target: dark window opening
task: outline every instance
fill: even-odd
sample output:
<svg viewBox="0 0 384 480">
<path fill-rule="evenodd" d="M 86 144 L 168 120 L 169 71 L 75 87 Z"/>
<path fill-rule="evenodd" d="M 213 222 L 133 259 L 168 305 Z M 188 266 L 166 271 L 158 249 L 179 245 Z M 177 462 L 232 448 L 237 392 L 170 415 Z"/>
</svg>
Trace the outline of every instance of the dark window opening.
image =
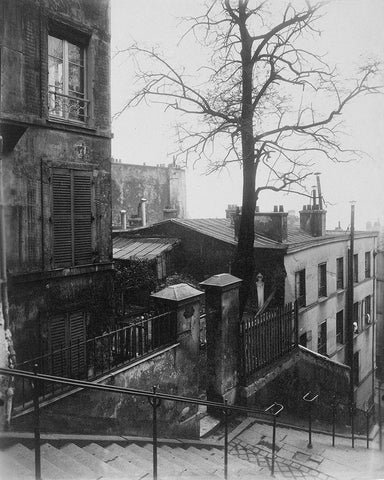
<svg viewBox="0 0 384 480">
<path fill-rule="evenodd" d="M 295 273 L 295 281 L 296 297 L 298 304 L 299 307 L 302 307 L 306 305 L 306 294 L 305 269 L 303 269 Z"/>
<path fill-rule="evenodd" d="M 308 340 L 307 336 L 307 332 L 304 332 L 304 333 L 300 335 L 299 340 L 299 344 L 305 347 L 307 347 Z"/>
<path fill-rule="evenodd" d="M 337 286 L 336 284 L 337 289 L 343 289 L 344 287 L 344 260 L 342 256 L 341 258 L 337 258 L 336 265 L 336 280 Z"/>
<path fill-rule="evenodd" d="M 353 279 L 354 283 L 358 283 L 358 277 L 359 279 L 358 270 L 358 254 L 355 254 L 353 257 Z"/>
<path fill-rule="evenodd" d="M 327 354 L 327 322 L 325 321 L 320 324 L 318 332 L 318 353 L 325 355 Z"/>
<path fill-rule="evenodd" d="M 365 278 L 370 278 L 371 276 L 371 254 L 370 252 L 366 252 L 365 255 Z"/>
<path fill-rule="evenodd" d="M 341 311 L 337 312 L 336 317 L 336 339 L 337 343 L 342 344 L 344 343 L 344 313 L 342 309 Z"/>
<path fill-rule="evenodd" d="M 327 280 L 326 263 L 323 263 L 318 265 L 318 296 L 321 297 L 326 297 L 327 295 Z"/>
</svg>

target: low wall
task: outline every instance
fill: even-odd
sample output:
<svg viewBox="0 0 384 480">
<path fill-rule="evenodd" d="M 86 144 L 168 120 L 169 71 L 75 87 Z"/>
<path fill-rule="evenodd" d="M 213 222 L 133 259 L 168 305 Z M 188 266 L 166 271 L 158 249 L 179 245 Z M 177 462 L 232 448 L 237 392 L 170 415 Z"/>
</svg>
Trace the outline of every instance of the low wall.
<svg viewBox="0 0 384 480">
<path fill-rule="evenodd" d="M 283 404 L 286 413 L 304 417 L 307 413 L 307 405 L 301 398 L 309 391 L 320 395 L 313 408 L 313 415 L 320 420 L 332 421 L 332 402 L 334 394 L 340 402 L 348 402 L 349 372 L 350 368 L 300 346 L 295 350 L 272 365 L 269 370 L 260 371 L 258 375 L 249 380 L 246 386 L 240 387 L 240 400 L 244 404 L 258 408 L 264 408 L 275 402 Z M 343 421 L 347 420 L 348 408 L 343 414 L 338 420 Z"/>
<path fill-rule="evenodd" d="M 48 433 L 71 433 L 75 434 L 126 435 L 152 436 L 152 408 L 146 398 L 123 394 L 118 394 L 92 390 L 81 390 L 46 406 L 41 409 L 41 431 Z M 187 371 L 185 361 L 180 361 L 180 348 L 178 344 L 158 353 L 137 361 L 103 379 L 100 383 L 122 387 L 133 388 L 152 391 L 152 386 L 158 386 L 158 392 L 186 396 L 197 397 L 196 387 L 184 381 L 197 373 L 193 371 L 198 367 L 191 364 Z M 158 436 L 165 437 L 199 438 L 199 421 L 196 406 L 168 401 L 163 401 L 157 412 L 158 424 Z M 33 413 L 15 418 L 12 422 L 12 430 L 30 430 L 33 426 Z"/>
</svg>

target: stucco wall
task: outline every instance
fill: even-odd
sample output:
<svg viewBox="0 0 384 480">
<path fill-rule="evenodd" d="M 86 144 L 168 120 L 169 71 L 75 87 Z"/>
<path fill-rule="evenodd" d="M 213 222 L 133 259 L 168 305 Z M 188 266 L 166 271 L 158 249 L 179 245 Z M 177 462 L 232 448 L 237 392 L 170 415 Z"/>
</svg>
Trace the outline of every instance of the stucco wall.
<svg viewBox="0 0 384 480">
<path fill-rule="evenodd" d="M 118 163 L 112 163 L 112 205 L 113 225 L 120 226 L 120 210 L 126 210 L 128 218 L 138 213 L 137 209 L 141 198 L 146 198 L 147 222 L 149 224 L 155 223 L 164 219 L 163 209 L 171 207 L 177 210 L 177 218 L 184 218 L 186 215 L 186 192 L 185 171 L 171 165 L 167 167 L 163 166 L 138 165 Z"/>
<path fill-rule="evenodd" d="M 142 397 L 87 390 L 83 390 L 54 403 L 41 410 L 41 427 L 43 432 L 90 434 L 108 434 L 152 436 L 152 409 L 146 397 Z M 152 391 L 152 385 L 158 385 L 158 392 L 189 396 L 194 387 L 189 381 L 187 386 L 183 383 L 183 379 L 188 379 L 190 371 L 194 368 L 191 364 L 186 369 L 186 362 L 178 362 L 179 348 L 176 346 L 147 360 L 143 360 L 105 379 L 102 383 L 106 384 Z M 195 406 L 169 401 L 163 401 L 158 411 L 158 435 L 162 437 L 175 438 L 199 438 L 199 424 Z M 33 418 L 29 415 L 17 418 L 13 422 L 13 428 L 18 431 L 32 426 Z"/>
<path fill-rule="evenodd" d="M 243 402 L 254 407 L 263 409 L 275 402 L 284 405 L 284 412 L 294 414 L 305 418 L 307 414 L 306 405 L 302 399 L 305 394 L 310 391 L 315 394 L 319 394 L 313 417 L 327 421 L 332 419 L 332 413 L 331 406 L 334 393 L 341 402 L 348 402 L 349 368 L 341 364 L 334 362 L 303 347 L 299 347 L 296 351 L 289 354 L 264 372 L 260 372 L 253 382 L 249 382 L 248 387 L 242 387 L 240 393 Z"/>
<path fill-rule="evenodd" d="M 308 248 L 299 249 L 285 256 L 285 266 L 287 274 L 285 283 L 286 287 L 286 301 L 292 301 L 295 297 L 295 272 L 305 269 L 306 273 L 306 306 L 299 309 L 299 335 L 306 332 L 310 339 L 306 346 L 315 352 L 318 348 L 318 330 L 321 323 L 327 320 L 327 355 L 334 360 L 342 363 L 346 362 L 346 346 L 336 343 L 336 313 L 342 310 L 344 311 L 344 343 L 346 328 L 346 315 L 347 259 L 350 239 L 346 236 L 338 240 L 327 243 L 315 244 Z M 354 283 L 354 302 L 359 302 L 359 314 L 361 318 L 361 305 L 366 296 L 371 295 L 371 317 L 374 317 L 374 290 L 373 267 L 376 236 L 367 236 L 362 238 L 355 238 L 354 254 L 358 254 L 358 277 L 359 283 Z M 367 377 L 371 378 L 372 364 L 372 326 L 367 324 L 362 317 L 360 324 L 359 333 L 354 336 L 354 352 L 359 352 L 359 378 L 361 385 L 356 394 L 357 407 L 362 407 L 373 391 L 367 387 Z M 327 261 L 327 297 L 318 298 L 318 265 Z M 344 289 L 336 289 L 336 260 L 339 256 L 344 258 Z M 367 251 L 371 251 L 371 278 L 365 278 L 365 255 Z"/>
</svg>

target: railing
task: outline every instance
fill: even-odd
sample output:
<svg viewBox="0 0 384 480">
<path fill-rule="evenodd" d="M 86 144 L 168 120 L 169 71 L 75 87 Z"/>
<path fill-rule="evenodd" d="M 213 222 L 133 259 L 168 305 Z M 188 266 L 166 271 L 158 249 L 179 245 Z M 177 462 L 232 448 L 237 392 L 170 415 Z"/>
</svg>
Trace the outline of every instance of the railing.
<svg viewBox="0 0 384 480">
<path fill-rule="evenodd" d="M 158 393 L 154 386 L 152 392 L 141 390 L 94 383 L 82 380 L 68 379 L 60 377 L 42 374 L 37 373 L 37 365 L 34 373 L 25 371 L 5 369 L 0 368 L 0 375 L 6 375 L 24 379 L 30 382 L 33 394 L 34 414 L 34 440 L 35 462 L 35 480 L 41 480 L 40 426 L 40 399 L 41 384 L 48 384 L 48 389 L 50 383 L 69 388 L 81 388 L 130 395 L 147 398 L 148 401 L 152 408 L 152 417 L 153 479 L 157 480 L 158 476 L 158 438 L 157 429 L 158 421 L 157 409 L 160 407 L 162 400 L 186 403 L 196 405 L 203 405 L 221 410 L 223 414 L 224 428 L 224 479 L 228 480 L 228 465 L 229 461 L 228 448 L 228 417 L 231 412 L 237 412 L 259 416 L 261 415 L 272 421 L 272 436 L 273 440 L 272 449 L 271 475 L 273 475 L 275 463 L 277 417 L 283 409 L 282 405 L 275 403 L 264 410 L 242 407 L 180 396 Z"/>
<path fill-rule="evenodd" d="M 53 89 L 48 91 L 48 96 L 49 116 L 56 117 L 62 119 L 84 123 L 88 119 L 89 101 L 78 94 L 80 96 L 72 95 L 67 95 Z"/>
<path fill-rule="evenodd" d="M 40 372 L 61 377 L 83 379 L 94 379 L 135 359 L 176 342 L 176 322 L 172 312 L 169 312 L 143 320 L 114 331 L 83 341 L 79 341 L 66 347 L 62 345 L 60 348 L 38 357 L 17 364 L 16 368 L 21 370 L 32 371 L 37 363 Z M 15 405 L 20 405 L 24 407 L 27 402 L 32 400 L 32 391 L 22 377 L 16 386 Z M 44 398 L 55 395 L 66 388 L 62 385 L 53 383 L 47 388 L 46 384 L 41 385 L 40 395 Z"/>
<path fill-rule="evenodd" d="M 242 374 L 245 378 L 278 359 L 295 348 L 298 344 L 297 301 L 294 304 L 290 303 L 286 305 L 252 318 L 243 319 L 240 324 L 240 332 L 242 355 L 242 363 L 241 368 Z"/>
</svg>

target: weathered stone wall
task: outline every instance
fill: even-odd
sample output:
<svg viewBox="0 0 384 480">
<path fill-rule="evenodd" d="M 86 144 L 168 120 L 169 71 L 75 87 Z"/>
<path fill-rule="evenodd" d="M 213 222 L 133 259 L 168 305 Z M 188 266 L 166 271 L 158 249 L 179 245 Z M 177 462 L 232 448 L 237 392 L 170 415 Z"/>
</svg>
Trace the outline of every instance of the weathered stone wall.
<svg viewBox="0 0 384 480">
<path fill-rule="evenodd" d="M 47 342 L 47 330 L 50 317 L 63 311 L 84 310 L 88 318 L 87 333 L 100 332 L 103 322 L 108 323 L 112 301 L 111 281 L 112 259 L 111 220 L 110 137 L 110 63 L 109 0 L 1 0 L 0 31 L 1 62 L 0 119 L 0 132 L 4 138 L 3 177 L 5 203 L 6 241 L 10 307 L 10 322 L 19 362 L 44 352 Z M 53 167 L 82 168 L 92 171 L 92 260 L 86 265 L 58 269 L 54 263 L 53 250 L 51 172 Z M 89 101 L 89 118 L 83 123 L 48 116 L 48 35 L 58 33 L 69 41 L 83 45 L 86 52 L 86 96 Z"/>
<path fill-rule="evenodd" d="M 152 436 L 152 409 L 146 397 L 142 397 L 87 390 L 83 390 L 41 409 L 41 427 L 43 432 L 62 433 L 95 434 L 110 434 Z M 195 374 L 193 365 L 178 361 L 180 353 L 177 346 L 146 360 L 141 361 L 108 377 L 101 383 L 123 387 L 152 391 L 153 385 L 158 385 L 158 392 L 179 395 L 196 396 L 195 388 L 192 382 L 186 381 L 190 376 Z M 158 411 L 158 436 L 166 437 L 199 438 L 199 425 L 196 406 L 168 401 L 163 401 Z M 14 419 L 11 426 L 15 430 L 24 430 L 32 427 L 33 417 L 29 415 Z"/>
<path fill-rule="evenodd" d="M 164 220 L 163 208 L 172 208 L 176 210 L 178 219 L 186 217 L 186 194 L 185 171 L 180 168 L 169 165 L 168 167 L 162 166 L 136 165 L 130 164 L 112 163 L 112 216 L 114 226 L 120 226 L 120 210 L 127 210 L 127 217 L 138 214 L 138 205 L 141 198 L 146 198 L 147 220 L 148 225 Z"/>
<path fill-rule="evenodd" d="M 332 411 L 331 407 L 334 394 L 340 402 L 348 402 L 349 374 L 349 367 L 330 360 L 299 345 L 297 350 L 283 358 L 255 376 L 253 381 L 249 380 L 248 385 L 240 388 L 240 399 L 248 405 L 263 409 L 275 402 L 280 403 L 284 406 L 285 412 L 306 418 L 307 412 L 306 403 L 301 399 L 309 391 L 320 396 L 313 407 L 314 417 L 330 422 L 332 418 Z"/>
</svg>

